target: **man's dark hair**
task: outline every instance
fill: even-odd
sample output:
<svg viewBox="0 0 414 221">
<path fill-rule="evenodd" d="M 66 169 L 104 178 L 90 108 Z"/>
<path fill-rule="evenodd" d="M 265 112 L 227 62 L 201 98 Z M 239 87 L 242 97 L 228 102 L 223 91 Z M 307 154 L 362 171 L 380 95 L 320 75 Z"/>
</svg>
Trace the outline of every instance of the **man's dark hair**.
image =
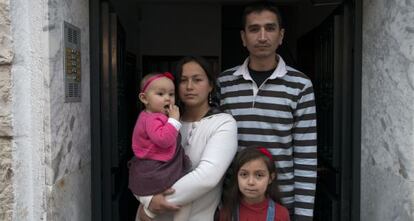
<svg viewBox="0 0 414 221">
<path fill-rule="evenodd" d="M 283 28 L 283 26 L 281 14 L 279 10 L 275 4 L 271 2 L 265 1 L 258 1 L 260 2 L 255 2 L 248 4 L 244 7 L 244 10 L 242 16 L 242 30 L 244 30 L 246 25 L 247 16 L 252 13 L 259 13 L 265 11 L 269 11 L 275 14 L 277 18 L 278 22 L 279 28 Z"/>
</svg>

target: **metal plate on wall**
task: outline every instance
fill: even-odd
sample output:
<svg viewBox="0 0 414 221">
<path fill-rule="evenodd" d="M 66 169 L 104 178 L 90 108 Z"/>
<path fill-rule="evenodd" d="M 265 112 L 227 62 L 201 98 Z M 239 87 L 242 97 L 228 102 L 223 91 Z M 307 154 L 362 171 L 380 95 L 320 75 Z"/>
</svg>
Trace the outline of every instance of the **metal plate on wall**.
<svg viewBox="0 0 414 221">
<path fill-rule="evenodd" d="M 79 28 L 71 24 L 64 22 L 64 70 L 65 98 L 65 102 L 81 102 L 81 56 L 80 39 L 81 33 Z"/>
</svg>

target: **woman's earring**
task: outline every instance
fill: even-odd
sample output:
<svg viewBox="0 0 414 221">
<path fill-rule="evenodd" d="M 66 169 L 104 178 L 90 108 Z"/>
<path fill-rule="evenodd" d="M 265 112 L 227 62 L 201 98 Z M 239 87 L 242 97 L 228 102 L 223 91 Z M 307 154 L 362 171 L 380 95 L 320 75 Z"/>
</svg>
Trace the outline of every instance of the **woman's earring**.
<svg viewBox="0 0 414 221">
<path fill-rule="evenodd" d="M 208 102 L 211 106 L 212 102 L 212 98 L 211 93 L 209 93 L 208 98 Z"/>
</svg>

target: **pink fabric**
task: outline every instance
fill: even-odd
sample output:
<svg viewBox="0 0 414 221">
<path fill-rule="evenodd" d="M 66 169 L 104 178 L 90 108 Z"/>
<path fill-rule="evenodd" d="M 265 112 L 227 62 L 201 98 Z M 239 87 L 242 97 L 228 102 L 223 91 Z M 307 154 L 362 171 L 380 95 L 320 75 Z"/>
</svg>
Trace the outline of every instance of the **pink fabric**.
<svg viewBox="0 0 414 221">
<path fill-rule="evenodd" d="M 172 125 L 168 121 L 168 117 L 161 113 L 150 113 L 142 111 L 139 116 L 136 123 L 133 134 L 132 143 L 132 148 L 134 153 L 137 158 L 142 159 L 148 159 L 161 161 L 165 162 L 170 160 L 174 156 L 176 149 L 176 145 L 178 133 L 177 129 Z"/>
</svg>

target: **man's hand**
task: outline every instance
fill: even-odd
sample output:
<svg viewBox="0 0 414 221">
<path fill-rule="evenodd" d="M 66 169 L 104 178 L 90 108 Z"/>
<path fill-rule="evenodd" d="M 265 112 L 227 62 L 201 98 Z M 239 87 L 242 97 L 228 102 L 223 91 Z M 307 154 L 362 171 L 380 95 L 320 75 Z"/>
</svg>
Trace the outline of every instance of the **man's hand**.
<svg viewBox="0 0 414 221">
<path fill-rule="evenodd" d="M 160 214 L 168 212 L 174 212 L 179 210 L 180 208 L 181 207 L 170 203 L 169 203 L 165 200 L 165 196 L 170 195 L 174 193 L 174 189 L 170 188 L 163 192 L 153 196 L 148 208 L 151 212 L 158 214 Z"/>
</svg>

